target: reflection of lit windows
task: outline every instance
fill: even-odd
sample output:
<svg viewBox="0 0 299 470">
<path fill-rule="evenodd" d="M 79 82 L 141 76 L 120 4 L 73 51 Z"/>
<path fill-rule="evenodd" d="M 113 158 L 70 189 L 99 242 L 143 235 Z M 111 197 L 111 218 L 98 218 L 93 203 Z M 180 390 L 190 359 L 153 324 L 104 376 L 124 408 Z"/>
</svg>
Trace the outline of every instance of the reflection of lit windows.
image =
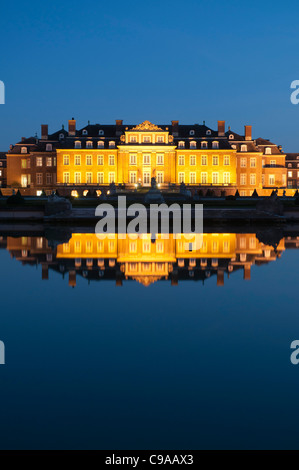
<svg viewBox="0 0 299 470">
<path fill-rule="evenodd" d="M 86 252 L 88 253 L 92 253 L 92 249 L 93 245 L 91 241 L 86 241 Z"/>
<path fill-rule="evenodd" d="M 264 254 L 265 258 L 269 258 L 271 255 L 271 251 L 269 249 L 265 249 L 267 250 L 264 250 Z"/>
<path fill-rule="evenodd" d="M 22 257 L 27 257 L 28 253 L 28 251 L 26 250 L 22 250 Z"/>
<path fill-rule="evenodd" d="M 246 237 L 241 237 L 240 240 L 240 247 L 241 249 L 245 249 L 246 247 Z"/>
<path fill-rule="evenodd" d="M 246 262 L 247 256 L 247 254 L 245 253 L 241 253 L 240 256 L 240 261 L 242 262 Z"/>
<path fill-rule="evenodd" d="M 63 253 L 70 253 L 70 245 L 69 243 L 65 243 L 64 245 L 63 243 Z"/>
<path fill-rule="evenodd" d="M 211 261 L 211 266 L 213 267 L 217 267 L 218 265 L 218 259 L 213 258 Z"/>
<path fill-rule="evenodd" d="M 129 263 L 129 267 L 130 271 L 136 271 L 137 269 L 137 263 Z"/>
<path fill-rule="evenodd" d="M 42 249 L 43 247 L 43 239 L 42 237 L 38 237 L 36 241 L 36 246 L 38 249 Z"/>
<path fill-rule="evenodd" d="M 81 259 L 77 258 L 75 260 L 75 267 L 81 267 L 82 262 Z"/>
<path fill-rule="evenodd" d="M 98 253 L 102 253 L 104 250 L 104 242 L 102 241 L 98 241 L 97 244 L 97 251 Z"/>
<path fill-rule="evenodd" d="M 75 252 L 79 253 L 80 251 L 81 253 L 81 242 L 79 241 L 75 241 L 74 248 L 75 248 Z"/>
<path fill-rule="evenodd" d="M 108 246 L 108 251 L 110 252 L 114 252 L 115 250 L 115 242 L 113 241 L 109 241 Z"/>
<path fill-rule="evenodd" d="M 22 245 L 27 245 L 28 243 L 28 237 L 22 237 Z"/>
<path fill-rule="evenodd" d="M 223 243 L 223 251 L 224 253 L 228 253 L 230 250 L 230 242 L 226 240 Z"/>
<path fill-rule="evenodd" d="M 195 267 L 196 265 L 196 260 L 194 259 L 190 259 L 189 262 L 189 266 L 191 267 Z"/>
<path fill-rule="evenodd" d="M 164 251 L 164 245 L 163 241 L 159 241 L 157 242 L 156 243 L 156 253 L 163 253 Z"/>
<path fill-rule="evenodd" d="M 52 262 L 53 258 L 53 255 L 50 253 L 49 252 L 46 256 L 46 261 L 48 262 Z"/>
<path fill-rule="evenodd" d="M 183 259 L 179 259 L 178 262 L 178 266 L 180 267 L 184 267 L 185 262 L 184 261 Z"/>
<path fill-rule="evenodd" d="M 219 248 L 218 241 L 213 241 L 212 244 L 212 251 L 213 253 L 217 253 Z"/>
<path fill-rule="evenodd" d="M 156 266 L 158 271 L 163 271 L 164 267 L 164 264 L 162 263 L 157 263 Z"/>
<path fill-rule="evenodd" d="M 137 244 L 134 240 L 134 242 L 130 242 L 129 247 L 129 252 L 132 253 L 136 253 L 137 251 Z"/>
<path fill-rule="evenodd" d="M 144 241 L 143 244 L 143 253 L 150 253 L 151 251 L 151 247 L 150 242 L 146 241 Z"/>
<path fill-rule="evenodd" d="M 109 267 L 115 267 L 115 260 L 113 259 L 109 259 Z"/>
<path fill-rule="evenodd" d="M 200 262 L 201 266 L 203 267 L 207 266 L 207 259 L 206 258 L 202 258 Z"/>
<path fill-rule="evenodd" d="M 143 263 L 143 271 L 146 271 L 147 272 L 151 270 L 151 263 Z"/>
<path fill-rule="evenodd" d="M 92 267 L 93 265 L 93 260 L 91 259 L 86 259 L 86 266 L 88 267 Z"/>
<path fill-rule="evenodd" d="M 249 245 L 250 249 L 255 249 L 256 247 L 256 238 L 254 237 L 250 237 L 249 241 Z"/>
</svg>

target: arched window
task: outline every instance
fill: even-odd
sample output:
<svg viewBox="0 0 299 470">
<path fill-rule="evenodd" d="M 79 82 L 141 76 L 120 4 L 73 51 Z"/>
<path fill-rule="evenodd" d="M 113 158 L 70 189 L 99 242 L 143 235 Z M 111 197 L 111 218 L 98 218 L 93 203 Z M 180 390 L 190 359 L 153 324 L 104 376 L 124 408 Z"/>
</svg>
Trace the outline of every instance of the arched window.
<svg viewBox="0 0 299 470">
<path fill-rule="evenodd" d="M 52 144 L 46 144 L 46 151 L 52 151 Z"/>
<path fill-rule="evenodd" d="M 110 141 L 109 144 L 109 148 L 115 148 L 115 141 Z"/>
<path fill-rule="evenodd" d="M 22 147 L 21 149 L 21 153 L 25 154 L 26 152 L 27 154 L 27 147 Z"/>
<path fill-rule="evenodd" d="M 212 144 L 212 148 L 214 149 L 218 149 L 219 147 L 219 142 L 218 141 L 214 141 Z"/>
<path fill-rule="evenodd" d="M 184 141 L 180 141 L 178 144 L 178 148 L 184 148 L 185 146 L 185 142 Z"/>
<path fill-rule="evenodd" d="M 265 154 L 267 155 L 271 155 L 272 153 L 272 149 L 270 147 L 266 147 L 265 150 Z"/>
<path fill-rule="evenodd" d="M 195 141 L 191 141 L 190 144 L 190 148 L 194 148 L 192 149 L 196 148 L 196 142 Z"/>
<path fill-rule="evenodd" d="M 86 146 L 86 148 L 93 148 L 93 144 L 92 141 L 87 141 Z"/>
<path fill-rule="evenodd" d="M 290 169 L 292 166 L 292 164 L 289 163 L 288 166 Z"/>
<path fill-rule="evenodd" d="M 103 148 L 104 146 L 104 141 L 98 141 L 97 146 L 99 148 Z"/>
<path fill-rule="evenodd" d="M 241 145 L 241 152 L 247 152 L 247 145 Z"/>
<path fill-rule="evenodd" d="M 81 147 L 81 141 L 75 141 L 75 147 L 76 149 L 80 149 Z"/>
<path fill-rule="evenodd" d="M 203 149 L 207 149 L 208 147 L 208 143 L 204 141 L 202 142 L 201 143 L 201 148 Z"/>
</svg>

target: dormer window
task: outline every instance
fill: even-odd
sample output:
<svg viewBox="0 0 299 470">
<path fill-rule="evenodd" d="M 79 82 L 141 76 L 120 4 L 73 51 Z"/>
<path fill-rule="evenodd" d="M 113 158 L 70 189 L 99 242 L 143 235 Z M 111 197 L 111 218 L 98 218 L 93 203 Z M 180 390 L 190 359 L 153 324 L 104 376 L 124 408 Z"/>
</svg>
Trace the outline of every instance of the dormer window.
<svg viewBox="0 0 299 470">
<path fill-rule="evenodd" d="M 241 152 L 247 152 L 247 145 L 241 145 Z"/>
<path fill-rule="evenodd" d="M 190 130 L 189 134 L 190 136 L 194 136 L 195 132 L 194 130 Z"/>
<path fill-rule="evenodd" d="M 93 148 L 93 144 L 92 141 L 88 141 L 86 144 L 86 148 Z"/>
<path fill-rule="evenodd" d="M 271 155 L 272 153 L 272 149 L 270 147 L 266 147 L 265 150 L 265 154 L 267 155 Z"/>
<path fill-rule="evenodd" d="M 109 148 L 115 148 L 115 142 L 114 141 L 110 141 L 109 144 Z"/>
<path fill-rule="evenodd" d="M 288 167 L 291 168 L 292 166 L 291 162 L 290 164 L 289 162 Z"/>
<path fill-rule="evenodd" d="M 81 141 L 75 141 L 75 148 L 77 149 L 81 149 Z"/>
<path fill-rule="evenodd" d="M 88 132 L 85 128 L 82 132 L 82 135 L 86 136 L 87 134 L 88 136 Z"/>
<path fill-rule="evenodd" d="M 59 134 L 59 139 L 62 140 L 64 139 L 64 134 L 62 133 Z"/>
<path fill-rule="evenodd" d="M 52 144 L 46 144 L 46 151 L 52 151 Z"/>
<path fill-rule="evenodd" d="M 229 137 L 230 140 L 233 140 L 234 139 L 234 135 L 232 134 L 230 134 Z"/>
<path fill-rule="evenodd" d="M 26 152 L 27 154 L 27 147 L 22 147 L 21 149 L 21 153 L 25 154 Z"/>
<path fill-rule="evenodd" d="M 104 146 L 104 141 L 98 141 L 97 144 L 98 149 L 99 148 L 103 148 Z"/>
<path fill-rule="evenodd" d="M 178 148 L 184 148 L 185 146 L 185 142 L 184 141 L 180 141 L 178 144 Z"/>
<path fill-rule="evenodd" d="M 219 142 L 218 141 L 214 141 L 212 144 L 212 148 L 215 149 L 219 149 Z"/>
<path fill-rule="evenodd" d="M 195 147 L 196 149 L 196 142 L 195 141 L 191 141 L 190 144 L 190 148 L 194 149 Z"/>
<path fill-rule="evenodd" d="M 236 145 L 231 145 L 232 149 L 236 149 Z"/>
<path fill-rule="evenodd" d="M 203 149 L 207 149 L 208 147 L 208 143 L 206 142 L 201 142 L 201 148 Z"/>
<path fill-rule="evenodd" d="M 104 135 L 104 131 L 103 130 L 99 130 L 99 135 L 102 135 L 100 136 Z"/>
<path fill-rule="evenodd" d="M 206 133 L 206 135 L 211 135 L 211 130 L 207 130 Z"/>
</svg>

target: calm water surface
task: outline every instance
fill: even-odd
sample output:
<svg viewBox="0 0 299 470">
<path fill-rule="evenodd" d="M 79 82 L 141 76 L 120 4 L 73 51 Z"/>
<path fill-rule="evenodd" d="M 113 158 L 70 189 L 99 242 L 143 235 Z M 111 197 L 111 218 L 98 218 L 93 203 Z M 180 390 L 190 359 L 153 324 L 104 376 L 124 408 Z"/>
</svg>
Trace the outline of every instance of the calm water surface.
<svg viewBox="0 0 299 470">
<path fill-rule="evenodd" d="M 178 241 L 145 238 L 134 240 L 97 240 L 94 235 L 84 233 L 56 234 L 26 231 L 14 235 L 3 232 L 0 239 L 1 289 L 0 339 L 6 346 L 6 365 L 0 366 L 0 448 L 160 449 L 299 448 L 299 367 L 290 363 L 290 343 L 299 337 L 298 287 L 299 283 L 299 240 L 296 233 L 286 234 L 253 233 L 241 234 L 206 233 L 202 249 L 183 253 Z"/>
</svg>

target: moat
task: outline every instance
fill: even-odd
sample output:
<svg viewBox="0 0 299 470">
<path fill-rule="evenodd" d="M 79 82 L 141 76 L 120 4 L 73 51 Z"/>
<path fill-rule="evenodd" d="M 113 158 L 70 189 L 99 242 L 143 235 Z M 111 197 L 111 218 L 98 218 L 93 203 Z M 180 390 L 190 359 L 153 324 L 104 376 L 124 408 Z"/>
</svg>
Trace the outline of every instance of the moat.
<svg viewBox="0 0 299 470">
<path fill-rule="evenodd" d="M 100 239 L 86 227 L 53 227 L 34 224 L 2 225 L 0 237 L 1 290 L 0 340 L 5 344 L 5 365 L 0 365 L 0 448 L 166 449 L 261 448 L 298 448 L 299 434 L 296 423 L 298 413 L 299 367 L 292 365 L 290 343 L 299 338 L 298 295 L 299 231 L 294 227 L 250 227 L 233 231 L 223 225 L 204 232 L 200 250 L 192 246 L 186 251 L 181 240 L 148 234 L 120 239 L 115 233 Z"/>
</svg>

